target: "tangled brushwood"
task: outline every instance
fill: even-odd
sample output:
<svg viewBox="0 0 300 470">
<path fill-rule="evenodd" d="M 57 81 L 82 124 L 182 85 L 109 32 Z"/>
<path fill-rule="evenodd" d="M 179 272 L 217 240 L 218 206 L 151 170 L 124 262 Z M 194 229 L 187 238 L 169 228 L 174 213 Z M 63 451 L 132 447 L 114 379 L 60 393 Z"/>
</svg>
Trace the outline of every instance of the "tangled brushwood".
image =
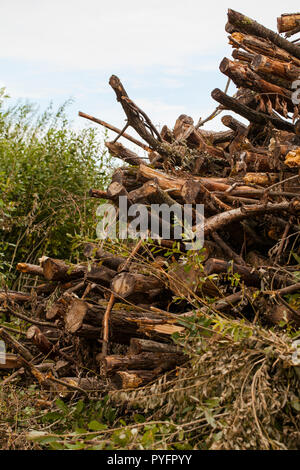
<svg viewBox="0 0 300 470">
<path fill-rule="evenodd" d="M 180 209 L 189 204 L 194 233 L 198 231 L 196 206 L 204 205 L 204 247 L 193 251 L 174 236 L 176 221 L 157 218 L 158 235 L 163 224 L 169 224 L 170 239 L 154 237 L 143 240 L 85 240 L 83 252 L 85 260 L 76 265 L 44 255 L 38 265 L 20 263 L 16 266 L 25 287 L 23 292 L 4 289 L 0 293 L 0 304 L 5 320 L 0 331 L 0 338 L 6 345 L 6 357 L 0 369 L 14 372 L 2 380 L 3 392 L 14 383 L 25 387 L 35 381 L 48 397 L 63 396 L 62 408 L 80 397 L 91 403 L 105 403 L 100 419 L 92 420 L 87 430 L 77 426 L 72 432 L 65 428 L 56 434 L 41 426 L 29 434 L 30 439 L 55 448 L 203 449 L 296 449 L 300 446 L 299 393 L 300 363 L 299 335 L 300 311 L 300 91 L 297 87 L 300 79 L 300 41 L 286 39 L 299 32 L 300 14 L 282 15 L 278 20 L 279 33 L 287 32 L 285 38 L 237 12 L 229 10 L 227 27 L 234 60 L 223 59 L 219 69 L 238 87 L 234 97 L 216 88 L 211 94 L 219 105 L 211 115 L 195 124 L 190 116 L 180 115 L 172 131 L 165 125 L 159 133 L 148 116 L 129 97 L 119 78 L 113 75 L 109 82 L 126 115 L 127 123 L 122 130 L 84 113 L 78 114 L 117 133 L 116 140 L 105 143 L 111 155 L 128 164 L 114 171 L 108 190 L 90 189 L 90 196 L 112 204 L 118 217 L 120 196 L 125 197 L 129 208 L 142 203 L 147 212 L 153 204 Z M 216 132 L 202 130 L 203 125 L 227 109 L 250 121 L 248 126 L 230 115 L 224 115 L 221 120 L 228 130 Z M 142 157 L 117 141 L 121 136 L 143 149 L 147 156 Z M 111 408 L 115 414 L 108 427 L 101 420 Z M 136 131 L 143 143 L 126 132 L 129 126 Z M 80 400 L 74 413 L 83 413 L 84 401 Z"/>
</svg>

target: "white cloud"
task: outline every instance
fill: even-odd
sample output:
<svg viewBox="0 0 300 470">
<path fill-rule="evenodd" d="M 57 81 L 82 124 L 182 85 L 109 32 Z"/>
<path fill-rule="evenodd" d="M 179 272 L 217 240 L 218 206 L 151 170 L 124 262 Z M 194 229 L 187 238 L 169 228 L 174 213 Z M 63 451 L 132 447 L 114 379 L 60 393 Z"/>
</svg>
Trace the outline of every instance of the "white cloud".
<svg viewBox="0 0 300 470">
<path fill-rule="evenodd" d="M 131 97 L 149 116 L 155 125 L 173 127 L 178 116 L 183 113 L 191 115 L 196 123 L 200 116 L 206 117 L 213 111 L 215 104 L 210 98 L 210 92 L 216 86 L 213 80 L 209 82 L 211 76 L 220 77 L 218 67 L 223 55 L 231 51 L 224 28 L 227 20 L 226 14 L 228 6 L 244 13 L 271 28 L 276 29 L 276 19 L 283 11 L 282 0 L 273 0 L 270 9 L 270 2 L 238 0 L 216 0 L 204 3 L 198 0 L 150 0 L 146 3 L 139 0 L 116 0 L 109 2 L 101 0 L 0 0 L 0 14 L 2 19 L 0 31 L 0 58 L 6 67 L 1 78 L 8 78 L 7 89 L 12 98 L 27 98 L 36 100 L 64 99 L 73 95 L 76 100 L 76 108 L 96 116 L 121 128 L 124 124 L 125 116 L 108 83 L 108 77 L 113 73 L 119 75 Z M 284 11 L 297 11 L 299 0 L 285 0 Z M 223 126 L 218 118 L 204 125 L 206 129 L 220 130 Z M 75 116 L 75 126 L 92 125 Z M 176 103 L 183 101 L 182 97 L 186 97 L 185 106 Z M 130 134 L 136 135 L 131 128 Z M 216 72 L 210 74 L 200 72 Z M 194 94 L 188 92 L 194 90 Z"/>
<path fill-rule="evenodd" d="M 170 127 L 174 126 L 175 122 L 179 115 L 187 112 L 184 106 L 176 105 L 171 105 L 159 100 L 152 100 L 145 98 L 140 98 L 137 100 L 139 108 L 142 108 L 151 119 L 154 125 L 161 128 L 162 126 L 166 124 Z"/>
<path fill-rule="evenodd" d="M 182 67 L 187 63 L 189 58 L 204 54 L 210 64 L 209 56 L 224 48 L 226 41 L 224 29 L 228 0 L 213 1 L 204 4 L 198 0 L 151 0 L 145 3 L 138 0 L 116 0 L 112 2 L 101 0 L 16 0 L 2 1 L 0 7 L 2 22 L 0 32 L 1 49 L 0 57 L 13 58 L 51 63 L 58 67 L 82 69 L 109 69 L 121 67 L 149 66 Z M 282 0 L 273 0 L 271 10 L 269 2 L 232 0 L 230 6 L 255 17 L 269 26 L 276 27 L 276 15 L 282 12 Z M 296 1 L 287 0 L 284 5 L 285 10 L 296 10 Z"/>
</svg>

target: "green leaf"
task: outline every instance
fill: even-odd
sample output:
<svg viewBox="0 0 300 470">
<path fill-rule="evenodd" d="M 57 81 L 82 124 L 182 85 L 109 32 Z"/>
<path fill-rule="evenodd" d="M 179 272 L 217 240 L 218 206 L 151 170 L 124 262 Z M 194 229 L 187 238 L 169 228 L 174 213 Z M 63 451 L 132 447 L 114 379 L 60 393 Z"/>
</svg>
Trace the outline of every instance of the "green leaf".
<svg viewBox="0 0 300 470">
<path fill-rule="evenodd" d="M 299 412 L 300 410 L 300 402 L 299 400 L 295 400 L 291 402 L 291 406 L 297 411 Z"/>
<path fill-rule="evenodd" d="M 207 410 L 204 410 L 205 417 L 207 421 L 208 424 L 214 428 L 216 427 L 216 423 L 210 410 L 206 409 Z"/>
<path fill-rule="evenodd" d="M 134 415 L 133 418 L 136 423 L 144 423 L 146 420 L 144 416 L 140 414 L 138 414 L 138 413 Z"/>
<path fill-rule="evenodd" d="M 56 442 L 50 442 L 49 444 L 51 449 L 56 450 L 64 450 L 64 446 L 60 443 Z"/>
<path fill-rule="evenodd" d="M 99 431 L 107 429 L 107 425 L 105 425 L 95 420 L 92 420 L 88 425 L 89 429 L 93 431 Z"/>
<path fill-rule="evenodd" d="M 85 445 L 82 441 L 81 443 L 71 444 L 66 443 L 65 446 L 67 449 L 72 450 L 81 450 L 85 448 Z"/>
<path fill-rule="evenodd" d="M 52 423 L 62 418 L 62 416 L 59 412 L 55 411 L 53 412 L 49 412 L 44 415 L 41 420 L 44 423 Z"/>
<path fill-rule="evenodd" d="M 76 413 L 81 413 L 83 410 L 85 405 L 83 401 L 84 400 L 80 400 L 80 402 L 79 400 L 76 406 L 76 410 L 75 408 Z"/>
<path fill-rule="evenodd" d="M 42 431 L 30 431 L 26 436 L 27 439 L 36 442 L 40 442 L 45 436 L 50 435 L 46 432 Z"/>
<path fill-rule="evenodd" d="M 63 411 L 65 415 L 67 412 L 68 414 L 69 410 L 67 406 L 61 399 L 57 399 L 55 402 L 56 406 L 62 411 Z"/>
</svg>

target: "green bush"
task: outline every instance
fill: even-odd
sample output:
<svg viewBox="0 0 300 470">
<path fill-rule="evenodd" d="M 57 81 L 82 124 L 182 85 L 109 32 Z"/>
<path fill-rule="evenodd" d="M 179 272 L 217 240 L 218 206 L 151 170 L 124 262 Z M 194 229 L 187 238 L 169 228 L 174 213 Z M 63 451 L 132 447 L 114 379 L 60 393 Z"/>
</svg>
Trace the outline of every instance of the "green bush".
<svg viewBox="0 0 300 470">
<path fill-rule="evenodd" d="M 40 113 L 36 105 L 20 102 L 13 106 L 9 106 L 5 90 L 1 88 L 0 93 L 0 277 L 11 285 L 15 264 L 20 261 L 35 263 L 40 256 L 45 254 L 70 260 L 76 258 L 77 254 L 72 248 L 71 237 L 93 237 L 95 233 L 95 202 L 89 198 L 88 191 L 93 187 L 101 189 L 105 187 L 110 176 L 110 158 L 103 146 L 103 134 L 97 129 L 88 128 L 78 131 L 73 130 L 66 114 L 66 108 L 70 103 L 66 103 L 55 112 L 51 103 L 44 113 Z"/>
</svg>

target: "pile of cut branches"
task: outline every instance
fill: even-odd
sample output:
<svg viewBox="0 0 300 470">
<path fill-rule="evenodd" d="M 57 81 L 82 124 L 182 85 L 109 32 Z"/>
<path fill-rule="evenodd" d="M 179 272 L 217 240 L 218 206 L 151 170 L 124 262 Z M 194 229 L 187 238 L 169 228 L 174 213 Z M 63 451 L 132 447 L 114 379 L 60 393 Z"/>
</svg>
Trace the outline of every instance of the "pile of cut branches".
<svg viewBox="0 0 300 470">
<path fill-rule="evenodd" d="M 223 58 L 219 69 L 239 88 L 233 97 L 216 88 L 211 95 L 219 104 L 212 116 L 227 110 L 236 113 L 249 121 L 248 126 L 231 115 L 224 115 L 221 120 L 227 130 L 216 132 L 203 130 L 206 119 L 195 124 L 190 116 L 180 115 L 172 131 L 165 125 L 159 133 L 146 113 L 132 101 L 118 77 L 113 75 L 109 82 L 126 115 L 127 123 L 123 130 L 83 113 L 78 114 L 117 132 L 116 140 L 105 143 L 112 156 L 124 161 L 127 165 L 117 169 L 107 190 L 90 189 L 90 196 L 111 203 L 118 217 L 121 197 L 126 199 L 128 209 L 140 204 L 146 207 L 147 222 L 153 219 L 150 208 L 156 204 L 180 211 L 188 204 L 194 235 L 199 229 L 197 207 L 204 205 L 204 246 L 200 249 L 191 249 L 184 239 L 176 239 L 176 218 L 166 220 L 158 213 L 155 220 L 156 233 L 145 240 L 87 242 L 84 249 L 85 262 L 75 265 L 45 255 L 37 266 L 19 262 L 17 268 L 27 278 L 27 292 L 1 291 L 0 296 L 1 311 L 7 316 L 0 337 L 12 351 L 0 369 L 16 369 L 4 382 L 14 380 L 20 375 L 34 376 L 44 388 L 88 394 L 112 390 L 134 389 L 152 383 L 175 384 L 178 377 L 184 381 L 193 380 L 192 389 L 199 386 L 205 367 L 204 359 L 208 360 L 206 388 L 207 397 L 217 396 L 220 410 L 228 402 L 230 393 L 234 404 L 229 416 L 223 411 L 220 422 L 210 421 L 212 428 L 224 427 L 222 445 L 209 443 L 214 447 L 229 448 L 232 441 L 235 447 L 247 448 L 244 422 L 250 423 L 250 413 L 257 430 L 248 447 L 277 448 L 289 446 L 288 439 L 281 439 L 272 416 L 278 417 L 287 402 L 280 393 L 291 377 L 294 397 L 298 360 L 293 341 L 300 324 L 300 142 L 299 97 L 295 85 L 300 78 L 300 47 L 297 41 L 290 41 L 239 13 L 229 9 L 226 28 L 233 51 L 233 60 Z M 287 37 L 299 31 L 299 13 L 278 18 L 279 32 L 287 32 Z M 279 380 L 272 407 L 272 385 L 278 378 L 270 365 L 270 357 L 282 362 L 289 373 Z M 8 323 L 12 317 L 31 325 L 19 339 Z M 292 432 L 291 447 L 300 441 L 296 418 L 292 416 L 284 432 Z M 127 139 L 147 151 L 147 159 L 120 144 L 119 137 Z M 137 395 L 141 404 L 150 396 L 148 386 Z M 133 128 L 144 142 L 134 139 L 126 132 L 128 127 Z M 285 328 L 289 335 L 278 333 L 271 332 L 274 325 Z M 251 332 L 244 338 L 236 337 L 244 327 Z M 167 239 L 162 236 L 162 227 L 167 227 L 171 236 Z M 176 386 L 172 396 L 182 397 L 182 389 Z M 267 352 L 267 343 L 277 344 Z M 165 404 L 154 401 L 156 407 Z M 260 404 L 255 399 L 258 392 Z"/>
</svg>

